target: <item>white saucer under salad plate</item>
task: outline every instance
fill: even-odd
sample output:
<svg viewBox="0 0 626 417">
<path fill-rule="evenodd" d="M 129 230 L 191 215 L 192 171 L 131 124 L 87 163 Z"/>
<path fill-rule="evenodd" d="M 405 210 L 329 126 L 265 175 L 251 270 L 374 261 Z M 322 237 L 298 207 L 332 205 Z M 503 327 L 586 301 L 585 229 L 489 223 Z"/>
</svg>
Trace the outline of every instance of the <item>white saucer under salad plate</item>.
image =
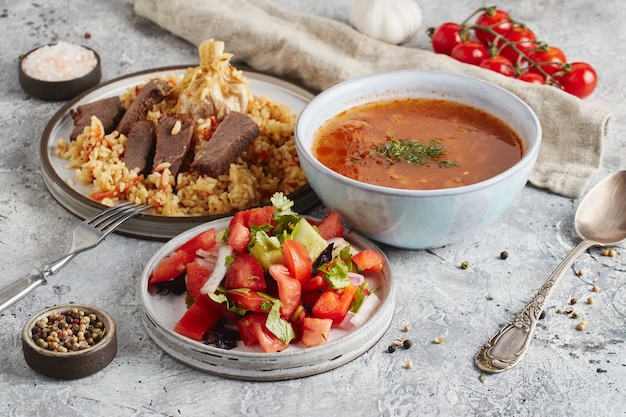
<svg viewBox="0 0 626 417">
<path fill-rule="evenodd" d="M 68 161 L 56 155 L 55 150 L 59 138 L 68 138 L 73 128 L 73 120 L 70 114 L 70 110 L 87 103 L 122 94 L 132 87 L 152 78 L 173 74 L 182 76 L 186 69 L 194 65 L 157 68 L 130 74 L 98 85 L 67 103 L 54 115 L 45 128 L 40 143 L 40 160 L 44 182 L 54 198 L 67 210 L 83 219 L 89 218 L 107 207 L 91 199 L 87 196 L 91 191 L 89 186 L 79 184 L 75 179 L 75 171 L 67 168 Z M 217 219 L 233 215 L 235 213 L 226 213 L 218 215 L 171 217 L 143 213 L 127 220 L 115 232 L 128 236 L 165 241 L 192 227 Z M 243 73 L 249 81 L 251 90 L 258 96 L 265 96 L 274 101 L 285 104 L 298 114 L 315 95 L 311 92 L 288 81 L 249 69 L 244 69 Z M 319 204 L 319 199 L 310 187 L 308 185 L 288 196 L 295 203 L 294 209 L 304 214 Z"/>
<path fill-rule="evenodd" d="M 148 280 L 153 271 L 164 258 L 185 242 L 202 232 L 211 228 L 218 230 L 228 227 L 231 218 L 222 218 L 195 227 L 180 234 L 163 245 L 152 257 L 145 266 L 140 282 L 140 294 L 142 306 L 142 320 L 148 334 L 161 349 L 177 360 L 196 369 L 212 374 L 236 379 L 262 381 L 286 380 L 314 375 L 337 368 L 359 357 L 375 345 L 389 328 L 395 307 L 395 285 L 391 277 L 391 271 L 387 257 L 383 270 L 367 274 L 367 280 L 378 287 L 377 294 L 381 301 L 377 308 L 367 321 L 359 327 L 349 329 L 333 328 L 327 344 L 306 348 L 298 344 L 292 344 L 285 351 L 274 353 L 265 353 L 257 346 L 246 347 L 240 341 L 235 348 L 228 350 L 205 344 L 185 337 L 175 332 L 174 327 L 186 310 L 185 295 L 156 294 L 148 290 Z M 355 232 L 347 230 L 343 236 L 351 245 L 360 250 L 368 248 L 383 253 L 373 242 Z"/>
</svg>

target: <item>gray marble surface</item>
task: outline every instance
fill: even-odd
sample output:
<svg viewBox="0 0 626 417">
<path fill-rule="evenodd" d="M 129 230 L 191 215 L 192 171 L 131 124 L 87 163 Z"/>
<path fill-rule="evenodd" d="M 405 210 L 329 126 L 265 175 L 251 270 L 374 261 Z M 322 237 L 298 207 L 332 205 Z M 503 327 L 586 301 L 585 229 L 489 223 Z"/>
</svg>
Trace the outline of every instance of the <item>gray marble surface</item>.
<svg viewBox="0 0 626 417">
<path fill-rule="evenodd" d="M 389 330 L 371 350 L 343 367 L 312 377 L 271 383 L 236 381 L 199 372 L 172 359 L 152 342 L 139 320 L 138 283 L 142 268 L 161 243 L 111 235 L 98 249 L 82 255 L 32 294 L 0 315 L 0 411 L 6 416 L 193 416 L 197 415 L 286 416 L 340 415 L 345 416 L 488 416 L 626 416 L 626 297 L 624 248 L 617 248 L 618 257 L 604 257 L 595 249 L 580 258 L 555 291 L 525 359 L 513 369 L 499 375 L 482 375 L 473 362 L 475 352 L 489 337 L 529 300 L 551 271 L 579 241 L 572 226 L 577 201 L 527 186 L 514 207 L 490 229 L 461 243 L 430 251 L 407 251 L 385 248 L 398 284 L 397 307 Z M 0 285 L 4 285 L 63 253 L 70 231 L 79 221 L 52 198 L 42 180 L 38 149 L 42 130 L 63 104 L 39 101 L 23 93 L 17 81 L 17 57 L 38 45 L 61 40 L 86 44 L 97 50 L 103 59 L 103 81 L 140 70 L 197 61 L 196 48 L 136 15 L 126 1 L 53 0 L 45 2 L 0 0 L 0 181 L 6 185 L 0 189 Z M 613 111 L 602 165 L 592 183 L 612 171 L 625 168 L 626 129 L 625 78 L 626 6 L 619 0 L 532 0 L 499 4 L 551 43 L 561 47 L 572 60 L 588 61 L 598 69 L 600 81 L 597 91 L 588 100 Z M 105 370 L 79 381 L 63 382 L 45 378 L 29 368 L 23 359 L 20 335 L 27 318 L 45 307 L 69 301 L 96 305 L 112 313 L 119 330 L 119 350 L 115 359 Z M 449 1 L 445 2 L 418 1 L 424 13 L 424 28 L 448 21 L 459 21 L 484 2 Z M 346 21 L 352 1 L 275 0 L 288 8 Z M 588 324 L 586 331 L 575 331 L 576 321 L 555 312 L 575 297 L 581 300 L 595 296 L 592 306 L 581 302 L 574 306 Z M 388 354 L 385 348 L 401 335 L 404 324 L 410 324 L 413 348 Z M 428 39 L 422 30 L 409 46 L 429 48 Z M 510 253 L 505 261 L 498 257 L 503 249 Z M 437 336 L 445 338 L 442 344 L 432 343 Z M 591 286 L 599 285 L 599 293 L 590 293 Z M 404 367 L 408 361 L 415 363 L 411 370 Z M 467 260 L 469 269 L 458 267 Z"/>
</svg>

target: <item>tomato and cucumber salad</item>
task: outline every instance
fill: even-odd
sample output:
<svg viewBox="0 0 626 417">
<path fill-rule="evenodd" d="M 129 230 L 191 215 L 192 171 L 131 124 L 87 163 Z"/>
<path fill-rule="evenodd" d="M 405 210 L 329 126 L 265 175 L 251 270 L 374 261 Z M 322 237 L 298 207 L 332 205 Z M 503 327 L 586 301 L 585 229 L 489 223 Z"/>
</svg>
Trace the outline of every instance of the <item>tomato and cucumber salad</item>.
<svg viewBox="0 0 626 417">
<path fill-rule="evenodd" d="M 211 344 L 212 334 L 229 330 L 245 346 L 258 345 L 265 352 L 281 352 L 294 343 L 306 348 L 327 343 L 333 328 L 349 329 L 363 325 L 381 302 L 377 294 L 376 280 L 371 276 L 385 267 L 386 258 L 379 252 L 369 248 L 359 249 L 343 238 L 344 228 L 337 213 L 331 211 L 323 220 L 313 220 L 300 216 L 292 210 L 293 202 L 281 193 L 277 193 L 271 199 L 272 205 L 238 212 L 223 230 L 212 228 L 203 231 L 175 249 L 157 264 L 148 280 L 149 291 L 157 296 L 185 293 L 187 308 L 174 327 L 174 331 L 191 339 Z"/>
</svg>

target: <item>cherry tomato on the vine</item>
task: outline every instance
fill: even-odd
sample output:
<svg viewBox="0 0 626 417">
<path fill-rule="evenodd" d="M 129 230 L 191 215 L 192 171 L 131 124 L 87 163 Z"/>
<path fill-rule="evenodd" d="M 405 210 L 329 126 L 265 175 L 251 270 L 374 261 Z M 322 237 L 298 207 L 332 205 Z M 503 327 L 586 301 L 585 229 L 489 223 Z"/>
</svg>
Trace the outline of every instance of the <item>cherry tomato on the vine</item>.
<svg viewBox="0 0 626 417">
<path fill-rule="evenodd" d="M 545 80 L 544 76 L 539 73 L 531 72 L 527 72 L 522 74 L 517 78 L 520 80 L 533 84 L 545 84 Z"/>
<path fill-rule="evenodd" d="M 596 72 L 592 66 L 583 62 L 568 63 L 564 51 L 557 47 L 550 46 L 545 42 L 538 39 L 534 32 L 522 22 L 515 20 L 507 11 L 494 7 L 479 7 L 461 24 L 449 22 L 428 29 L 427 33 L 431 39 L 434 52 L 445 54 L 463 63 L 474 65 L 529 83 L 554 86 L 581 98 L 587 97 L 595 90 L 598 80 Z M 477 15 L 473 24 L 468 21 Z"/>
<path fill-rule="evenodd" d="M 536 36 L 530 29 L 520 26 L 516 26 L 509 31 L 504 33 L 503 37 L 511 43 L 521 52 L 525 55 L 528 56 L 537 45 L 536 40 Z M 520 57 L 517 51 L 507 44 L 500 42 L 499 47 L 503 47 L 499 54 L 509 59 L 512 63 L 517 64 L 524 63 L 520 59 Z"/>
<path fill-rule="evenodd" d="M 502 10 L 490 8 L 479 16 L 475 22 L 475 26 L 489 28 L 500 35 L 512 29 L 514 25 L 508 12 Z M 495 35 L 483 30 L 475 29 L 475 35 L 478 40 L 486 46 L 489 46 L 495 40 Z"/>
<path fill-rule="evenodd" d="M 561 49 L 549 45 L 546 49 L 539 50 L 532 53 L 528 56 L 548 74 L 551 75 L 562 69 L 562 64 L 567 62 L 565 55 Z M 529 71 L 536 72 L 535 68 L 531 68 Z"/>
<path fill-rule="evenodd" d="M 436 53 L 450 55 L 453 48 L 462 42 L 460 34 L 461 26 L 456 23 L 448 22 L 440 25 L 431 33 L 431 38 L 433 49 Z"/>
<path fill-rule="evenodd" d="M 582 62 L 575 62 L 570 64 L 571 70 L 564 73 L 563 75 L 555 77 L 557 81 L 561 86 L 563 90 L 580 98 L 584 98 L 591 94 L 596 88 L 598 79 L 597 74 L 593 67 L 590 64 Z"/>
<path fill-rule="evenodd" d="M 499 55 L 491 57 L 485 59 L 481 62 L 479 66 L 486 69 L 496 72 L 509 77 L 514 75 L 515 71 L 511 62 L 509 59 Z"/>
<path fill-rule="evenodd" d="M 488 57 L 488 53 L 486 48 L 483 44 L 478 41 L 470 40 L 471 41 L 463 42 L 452 49 L 450 56 L 455 59 L 461 62 L 474 65 L 479 65 L 484 59 Z"/>
</svg>

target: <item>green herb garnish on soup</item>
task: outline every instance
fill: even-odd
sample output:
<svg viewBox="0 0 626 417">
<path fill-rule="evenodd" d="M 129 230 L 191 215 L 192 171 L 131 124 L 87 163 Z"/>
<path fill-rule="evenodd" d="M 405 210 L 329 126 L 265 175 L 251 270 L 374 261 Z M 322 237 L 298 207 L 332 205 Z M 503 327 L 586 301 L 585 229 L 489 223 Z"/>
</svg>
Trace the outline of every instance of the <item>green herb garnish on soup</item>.
<svg viewBox="0 0 626 417">
<path fill-rule="evenodd" d="M 419 140 L 405 139 L 399 139 L 394 136 L 389 136 L 385 142 L 377 145 L 373 145 L 369 153 L 368 157 L 382 157 L 391 163 L 404 162 L 422 165 L 432 162 L 436 162 L 441 167 L 448 167 L 457 166 L 453 161 L 441 159 L 446 155 L 441 139 L 433 139 L 427 144 L 422 144 Z"/>
</svg>

